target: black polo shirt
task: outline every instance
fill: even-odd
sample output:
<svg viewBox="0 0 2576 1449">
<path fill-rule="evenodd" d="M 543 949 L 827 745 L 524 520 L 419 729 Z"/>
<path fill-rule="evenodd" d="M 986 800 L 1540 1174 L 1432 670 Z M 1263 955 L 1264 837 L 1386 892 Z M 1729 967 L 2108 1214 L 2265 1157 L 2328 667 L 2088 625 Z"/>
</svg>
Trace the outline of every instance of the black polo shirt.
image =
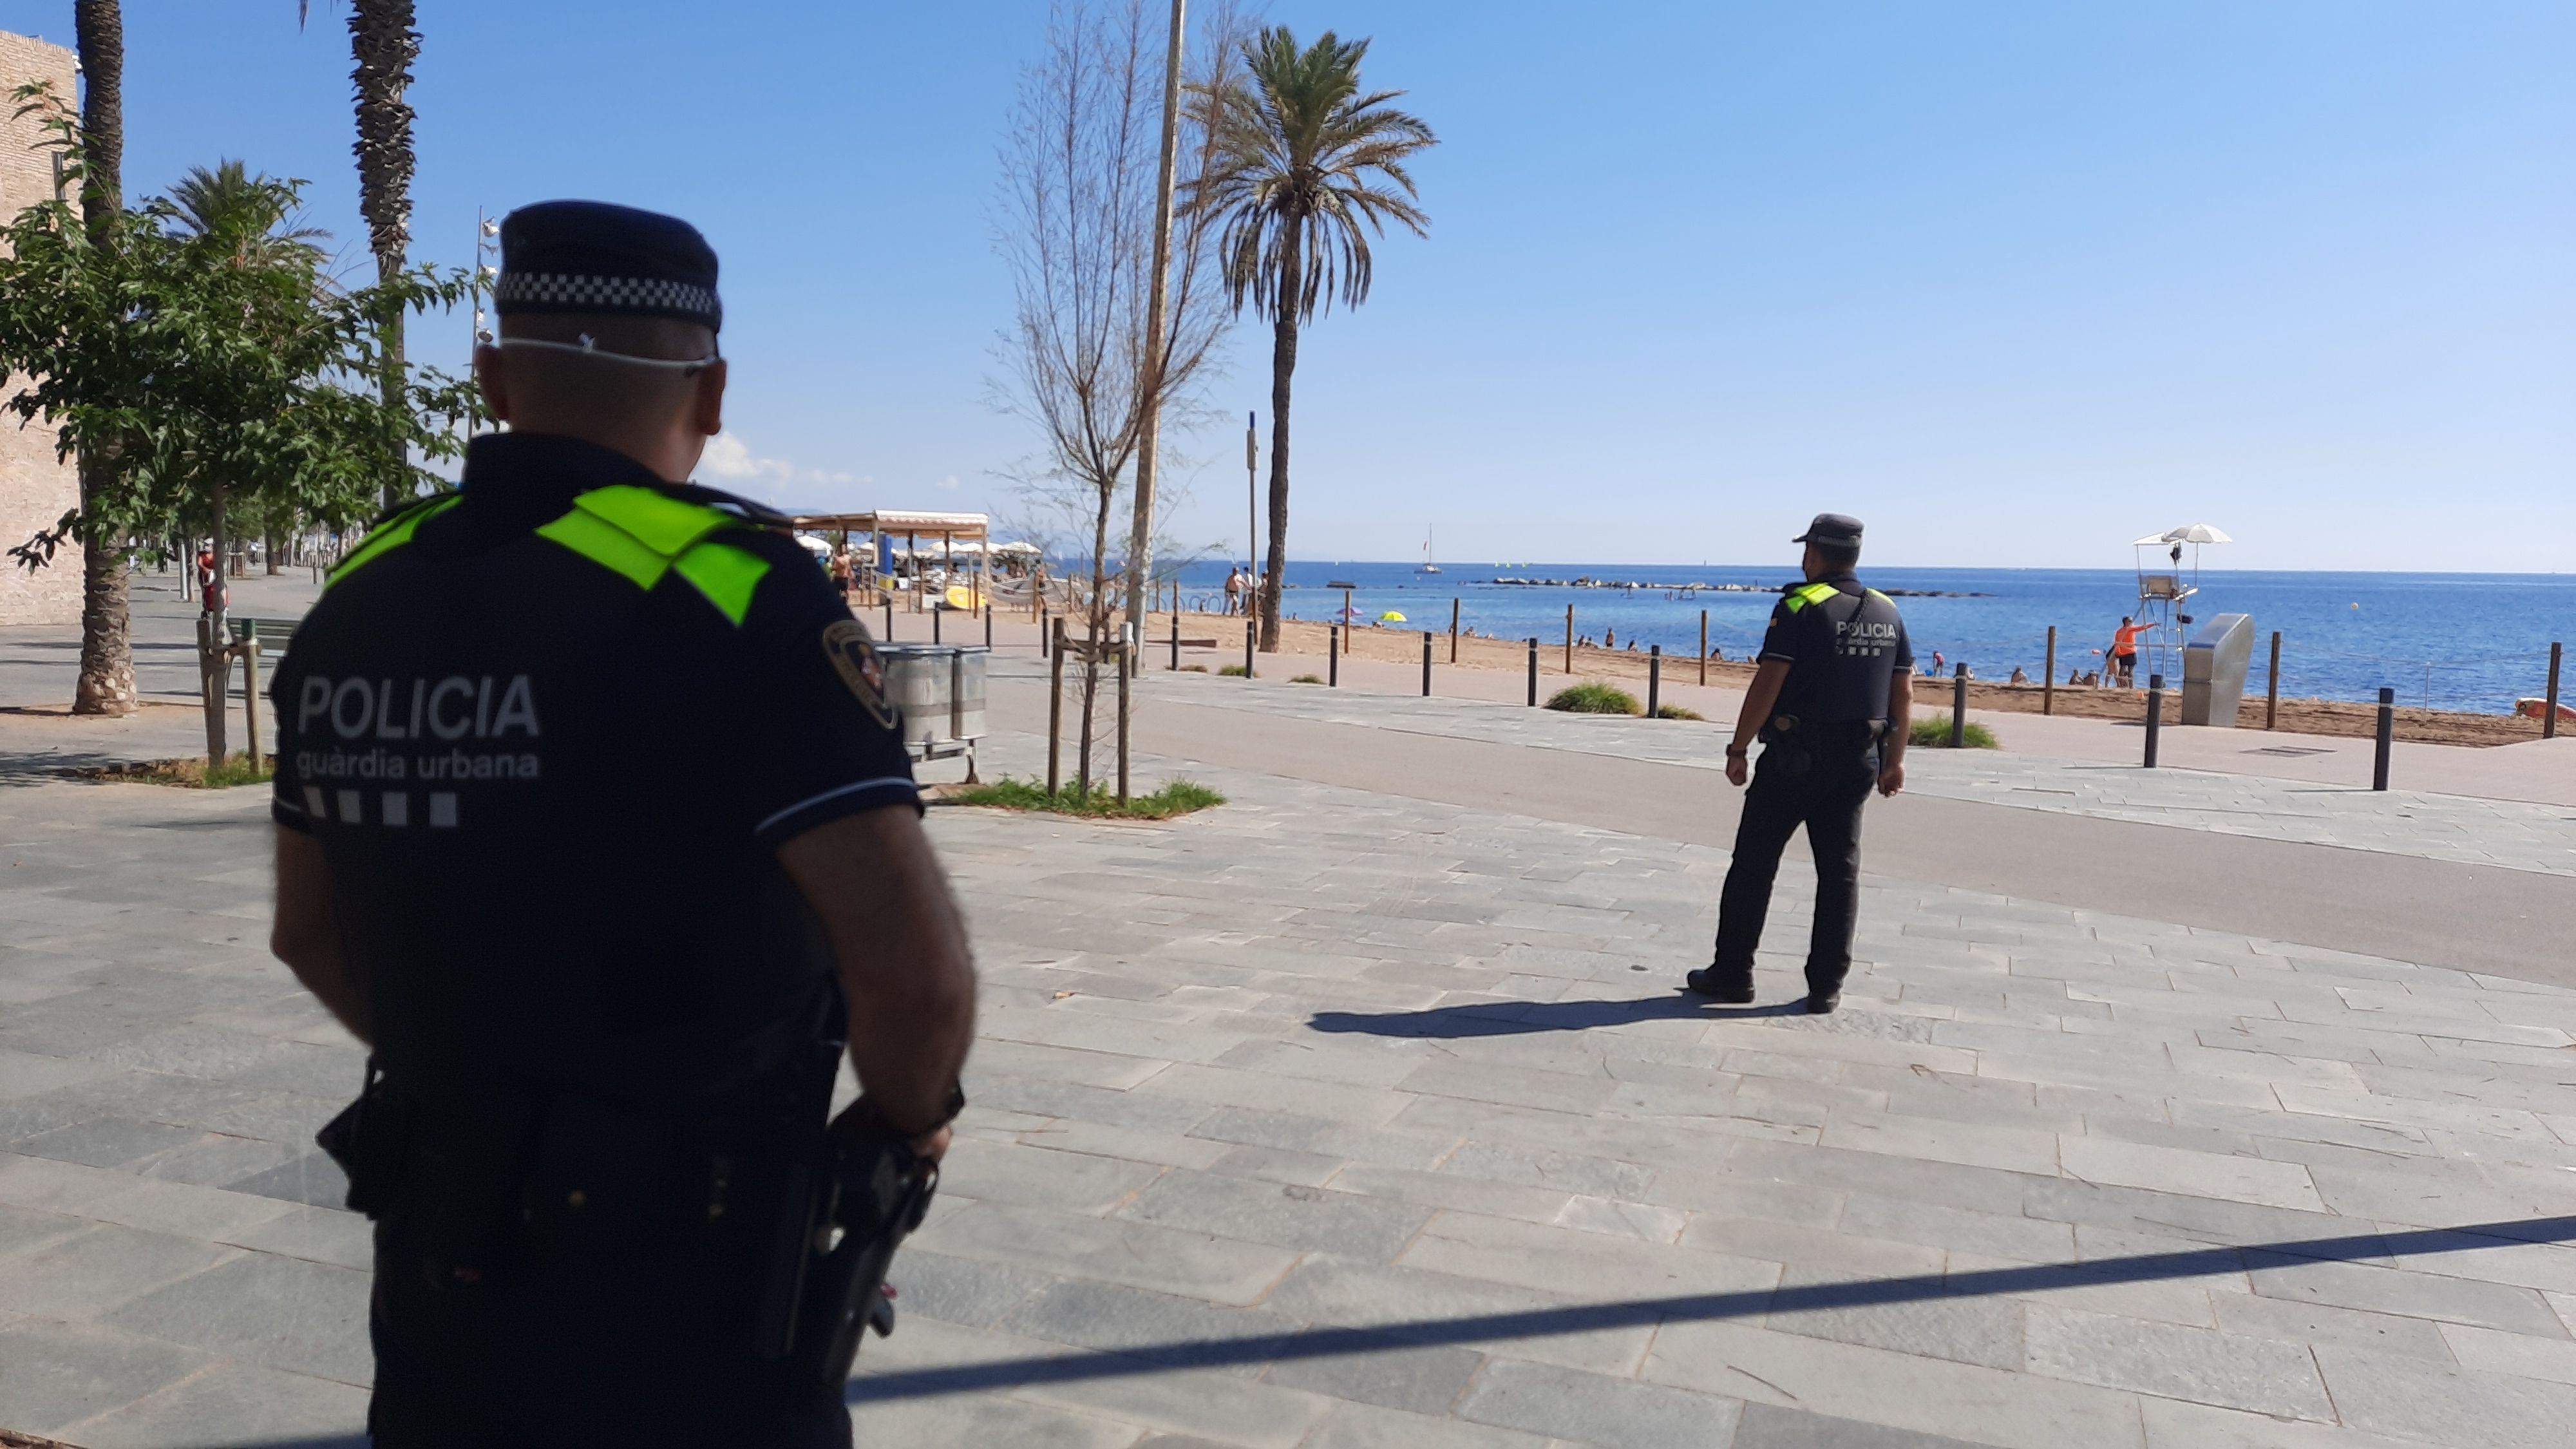
<svg viewBox="0 0 2576 1449">
<path fill-rule="evenodd" d="M 919 803 L 908 759 L 844 601 L 801 545 L 776 527 L 730 528 L 715 536 L 767 563 L 738 624 L 675 570 L 649 588 L 534 531 L 566 514 L 578 493 L 632 483 L 761 522 L 775 521 L 727 494 L 661 482 L 624 455 L 566 438 L 507 433 L 473 441 L 458 502 L 421 523 L 410 540 L 348 570 L 300 624 L 271 688 L 279 726 L 273 818 L 321 843 L 351 971 L 370 1002 L 379 1059 L 396 1075 L 689 1102 L 771 1102 L 791 1079 L 795 1051 L 831 998 L 832 962 L 818 924 L 774 857 L 779 843 L 843 814 Z"/>
<path fill-rule="evenodd" d="M 1783 600 L 1774 608 L 1759 659 L 1785 661 L 1791 667 L 1774 712 L 1813 726 L 1865 723 L 1887 720 L 1892 674 L 1912 669 L 1913 658 L 1903 620 L 1887 596 L 1865 588 L 1850 574 L 1785 587 Z"/>
</svg>

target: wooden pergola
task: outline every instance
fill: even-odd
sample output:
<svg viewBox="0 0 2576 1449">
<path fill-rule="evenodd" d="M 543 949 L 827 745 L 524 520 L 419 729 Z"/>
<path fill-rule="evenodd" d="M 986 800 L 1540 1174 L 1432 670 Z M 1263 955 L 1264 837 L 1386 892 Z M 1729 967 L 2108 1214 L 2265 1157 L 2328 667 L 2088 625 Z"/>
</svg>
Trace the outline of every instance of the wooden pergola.
<svg viewBox="0 0 2576 1449">
<path fill-rule="evenodd" d="M 976 598 L 990 599 L 991 541 L 989 516 L 979 513 L 877 510 L 856 513 L 791 515 L 792 525 L 800 531 L 836 535 L 845 549 L 854 534 L 885 540 L 900 538 L 917 565 L 921 553 L 920 540 L 927 537 L 938 541 L 944 568 L 954 577 L 954 548 L 960 541 L 974 543 L 977 562 Z M 866 568 L 873 579 L 879 548 L 870 546 Z M 920 606 L 920 588 L 911 589 L 916 611 Z"/>
</svg>

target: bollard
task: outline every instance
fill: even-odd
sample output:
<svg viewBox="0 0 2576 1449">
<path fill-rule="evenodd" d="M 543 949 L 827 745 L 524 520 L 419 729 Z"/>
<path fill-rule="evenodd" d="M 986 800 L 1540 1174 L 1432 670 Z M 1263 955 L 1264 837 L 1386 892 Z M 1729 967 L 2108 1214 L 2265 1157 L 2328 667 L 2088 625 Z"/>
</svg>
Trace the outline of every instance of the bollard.
<svg viewBox="0 0 2576 1449">
<path fill-rule="evenodd" d="M 934 608 L 931 612 L 932 632 L 934 645 L 942 643 L 942 616 L 945 611 Z"/>
<path fill-rule="evenodd" d="M 1343 630 L 1343 651 L 1348 654 L 1351 640 L 1348 632 L 1355 617 L 1353 606 L 1354 590 L 1346 587 L 1343 591 L 1345 597 L 1344 608 L 1342 612 Z"/>
<path fill-rule="evenodd" d="M 1660 717 L 1660 669 L 1661 661 L 1660 644 L 1649 647 L 1649 673 L 1646 715 L 1650 719 Z"/>
<path fill-rule="evenodd" d="M 1246 679 L 1255 678 L 1255 654 L 1257 639 L 1257 623 L 1248 618 L 1245 625 L 1246 641 L 1244 663 Z"/>
<path fill-rule="evenodd" d="M 992 649 L 994 640 L 994 628 L 993 607 L 989 599 L 984 603 L 983 618 L 984 646 L 988 652 Z"/>
<path fill-rule="evenodd" d="M 2282 636 L 2281 631 L 2273 631 L 2270 640 L 2270 657 L 2267 683 L 2266 730 L 2272 730 L 2276 725 L 2279 693 L 2280 659 Z"/>
<path fill-rule="evenodd" d="M 2379 691 L 2375 738 L 2375 749 L 2372 790 L 2384 793 L 2389 787 L 2390 762 L 2393 744 L 2393 716 L 2395 689 L 2384 686 Z"/>
<path fill-rule="evenodd" d="M 1052 621 L 1051 631 L 1041 633 L 1041 650 L 1051 658 L 1047 793 L 1051 800 L 1059 793 L 1061 779 L 1060 756 L 1062 713 L 1063 660 L 1062 639 L 1063 623 L 1060 617 Z M 1054 636 L 1050 649 L 1049 632 Z"/>
<path fill-rule="evenodd" d="M 1422 636 L 1423 651 L 1422 656 L 1422 696 L 1428 698 L 1432 693 L 1433 641 L 1434 635 L 1429 631 L 1423 631 Z"/>
<path fill-rule="evenodd" d="M 894 607 L 891 592 L 884 599 L 885 629 L 883 637 L 887 642 L 892 642 L 894 635 Z"/>
<path fill-rule="evenodd" d="M 1566 611 L 1565 634 L 1565 660 L 1564 671 L 1568 676 L 1572 675 L 1573 651 L 1575 635 L 1574 628 L 1574 605 L 1568 604 Z"/>
<path fill-rule="evenodd" d="M 1965 720 L 1968 692 L 1968 667 L 1964 662 L 1956 665 L 1954 677 L 1954 694 L 1950 738 L 1950 746 L 1955 749 L 1964 747 Z"/>
<path fill-rule="evenodd" d="M 2164 675 L 2151 673 L 2146 702 L 2147 711 L 2145 728 L 2144 767 L 2157 768 Z"/>
<path fill-rule="evenodd" d="M 1173 617 L 1170 639 L 1170 671 L 1176 672 L 1180 669 L 1179 661 L 1181 644 L 1180 619 L 1176 612 Z"/>
<path fill-rule="evenodd" d="M 1699 684 L 1705 686 L 1708 681 L 1708 658 L 1709 654 L 1708 637 L 1708 610 L 1704 609 L 1700 612 L 1700 633 L 1698 655 Z"/>
<path fill-rule="evenodd" d="M 2054 669 L 2057 653 L 2057 628 L 2051 625 L 2047 631 L 2046 651 L 2043 684 L 2043 715 L 2053 715 Z"/>
<path fill-rule="evenodd" d="M 1533 635 L 1527 642 L 1527 702 L 1529 707 L 1536 707 L 1538 702 L 1539 640 Z"/>
<path fill-rule="evenodd" d="M 1461 600 L 1453 597 L 1452 617 L 1449 630 L 1449 662 L 1454 665 L 1458 662 L 1460 625 L 1461 617 Z"/>
<path fill-rule="evenodd" d="M 1344 649 L 1343 637 L 1344 625 L 1330 625 L 1328 629 L 1328 687 L 1338 687 L 1338 665 Z"/>
<path fill-rule="evenodd" d="M 2550 649 L 2550 659 L 2543 713 L 2542 738 L 2548 739 L 2556 737 L 2560 692 L 2562 644 L 2554 641 Z"/>
</svg>

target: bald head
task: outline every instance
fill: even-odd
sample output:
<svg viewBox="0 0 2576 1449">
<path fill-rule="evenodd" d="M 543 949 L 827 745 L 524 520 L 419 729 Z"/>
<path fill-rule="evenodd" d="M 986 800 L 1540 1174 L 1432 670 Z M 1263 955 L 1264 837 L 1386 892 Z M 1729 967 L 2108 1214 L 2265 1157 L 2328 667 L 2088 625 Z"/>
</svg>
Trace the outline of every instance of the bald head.
<svg viewBox="0 0 2576 1449">
<path fill-rule="evenodd" d="M 701 323 L 663 316 L 565 312 L 505 314 L 501 319 L 501 345 L 477 348 L 475 368 L 488 408 L 515 431 L 573 437 L 626 454 L 668 481 L 684 481 L 695 467 L 708 438 L 720 431 L 727 366 L 720 357 L 696 368 L 657 366 L 653 362 L 697 362 L 716 354 L 716 334 Z M 556 346 L 507 346 L 522 341 Z"/>
</svg>

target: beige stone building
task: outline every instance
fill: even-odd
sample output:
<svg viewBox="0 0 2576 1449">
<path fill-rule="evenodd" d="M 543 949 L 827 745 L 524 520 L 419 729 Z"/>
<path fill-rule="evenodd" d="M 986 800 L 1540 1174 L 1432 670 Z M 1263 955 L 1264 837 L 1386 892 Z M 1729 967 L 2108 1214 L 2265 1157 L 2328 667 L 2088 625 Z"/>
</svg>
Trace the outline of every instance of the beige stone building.
<svg viewBox="0 0 2576 1449">
<path fill-rule="evenodd" d="M 57 459 L 55 430 L 40 422 L 22 425 L 13 415 L 0 414 L 0 554 L 53 524 L 77 502 L 77 476 L 70 462 Z M 74 621 L 78 618 L 81 593 L 80 555 L 74 550 L 57 554 L 54 564 L 32 574 L 0 555 L 0 626 Z M 0 219 L 53 196 L 56 175 L 47 137 L 34 117 L 15 116 L 15 106 L 0 105 Z M 45 79 L 65 101 L 76 101 L 77 66 L 73 51 L 26 36 L 0 31 L 0 96 L 23 84 Z M 15 394 L 18 387 L 0 384 L 0 399 Z"/>
</svg>

